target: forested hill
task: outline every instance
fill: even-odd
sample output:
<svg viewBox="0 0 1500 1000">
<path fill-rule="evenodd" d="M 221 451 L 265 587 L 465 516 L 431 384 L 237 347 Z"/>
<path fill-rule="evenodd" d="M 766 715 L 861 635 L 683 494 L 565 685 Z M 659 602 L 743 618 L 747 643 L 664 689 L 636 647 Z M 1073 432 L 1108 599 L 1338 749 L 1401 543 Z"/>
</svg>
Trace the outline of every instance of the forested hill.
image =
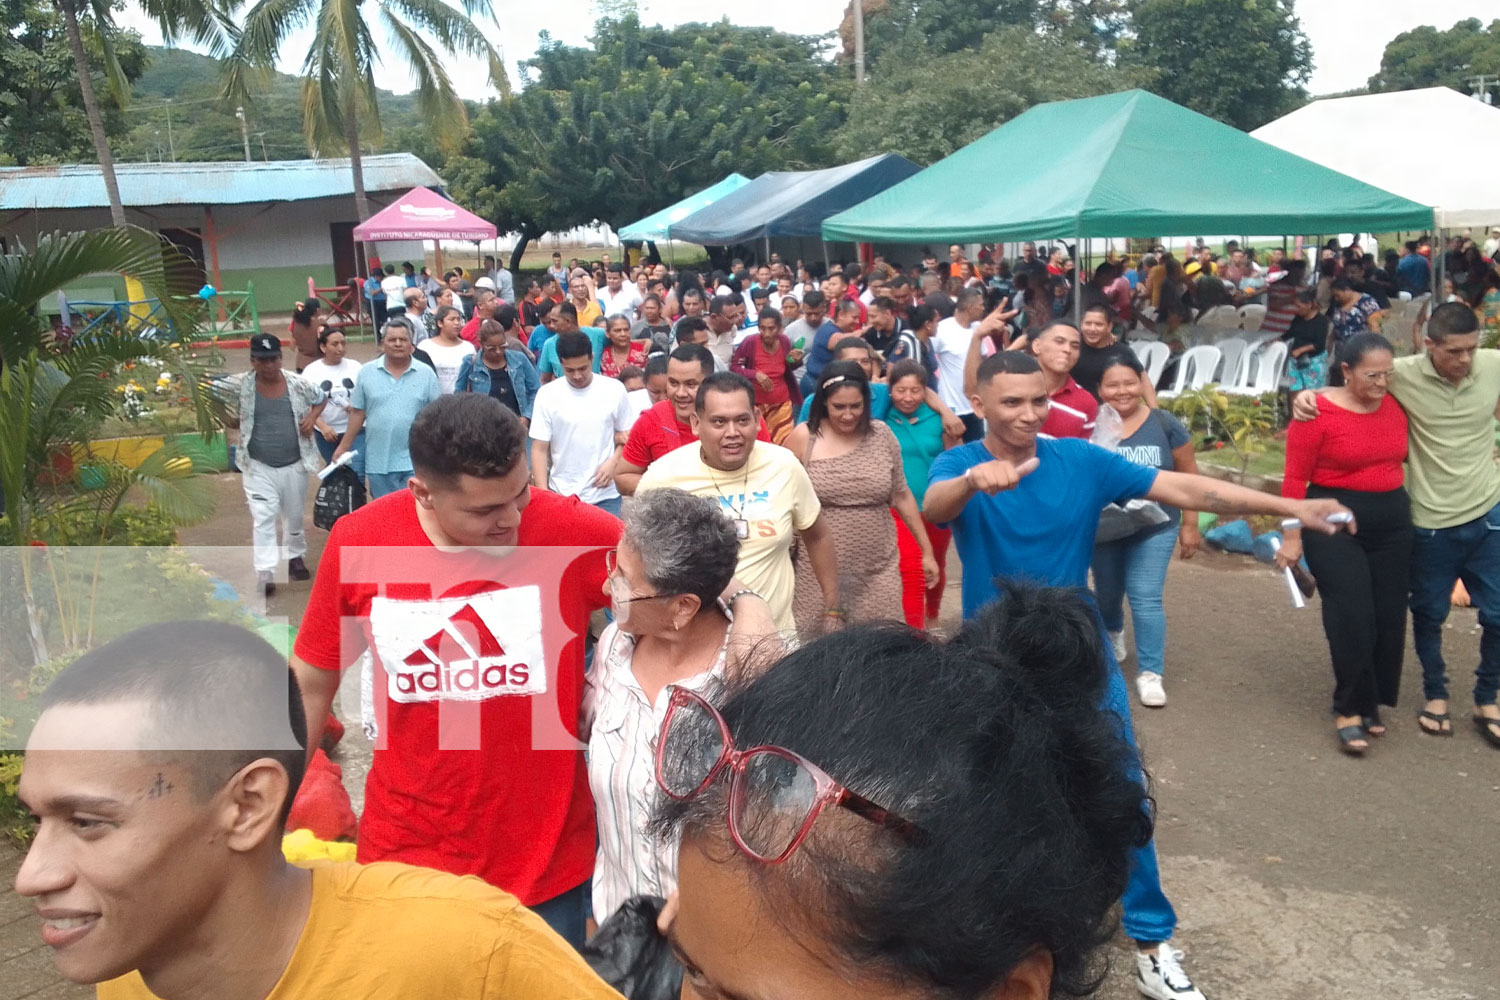
<svg viewBox="0 0 1500 1000">
<path fill-rule="evenodd" d="M 245 158 L 242 134 L 234 106 L 219 99 L 219 63 L 213 58 L 178 49 L 147 47 L 148 62 L 144 71 L 134 82 L 132 102 L 123 111 L 128 130 L 114 141 L 116 158 L 125 162 L 152 160 L 239 160 Z M 303 138 L 299 78 L 278 72 L 268 88 L 245 106 L 252 159 L 301 159 L 310 156 Z M 419 127 L 414 97 L 379 91 L 384 140 L 373 142 L 375 153 L 401 150 L 401 135 Z"/>
</svg>

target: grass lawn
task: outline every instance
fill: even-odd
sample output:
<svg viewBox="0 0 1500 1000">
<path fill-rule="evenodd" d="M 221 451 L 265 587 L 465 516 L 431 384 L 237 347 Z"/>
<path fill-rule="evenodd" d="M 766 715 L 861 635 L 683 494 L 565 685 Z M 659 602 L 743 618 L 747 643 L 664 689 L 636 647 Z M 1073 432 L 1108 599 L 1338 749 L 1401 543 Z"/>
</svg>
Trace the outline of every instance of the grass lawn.
<svg viewBox="0 0 1500 1000">
<path fill-rule="evenodd" d="M 1252 456 L 1247 470 L 1250 475 L 1281 477 L 1284 468 L 1285 454 L 1284 441 L 1270 440 L 1265 442 L 1266 451 Z M 1241 460 L 1231 447 L 1226 447 L 1219 449 L 1212 448 L 1196 452 L 1199 463 L 1207 463 L 1239 471 L 1241 467 Z"/>
</svg>

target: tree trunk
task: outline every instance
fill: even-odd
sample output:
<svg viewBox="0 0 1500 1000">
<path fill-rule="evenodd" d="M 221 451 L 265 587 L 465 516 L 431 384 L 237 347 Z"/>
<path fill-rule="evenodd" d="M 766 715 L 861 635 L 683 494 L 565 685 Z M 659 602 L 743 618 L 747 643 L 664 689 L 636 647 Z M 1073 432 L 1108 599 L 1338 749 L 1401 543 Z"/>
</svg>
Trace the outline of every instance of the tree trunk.
<svg viewBox="0 0 1500 1000">
<path fill-rule="evenodd" d="M 513 275 L 519 275 L 522 258 L 527 247 L 532 240 L 540 237 L 543 233 L 533 225 L 525 224 L 520 228 L 520 237 L 512 253 L 510 261 L 510 269 Z"/>
<path fill-rule="evenodd" d="M 362 165 L 362 157 L 359 144 L 359 133 L 355 100 L 351 97 L 347 102 L 345 111 L 346 137 L 349 149 L 358 222 L 366 221 L 371 215 L 365 189 Z"/>
<path fill-rule="evenodd" d="M 91 132 L 109 203 L 112 224 L 119 229 L 126 226 L 127 222 L 116 178 L 114 163 L 105 132 L 100 108 L 93 86 L 90 68 L 79 25 L 76 0 L 56 0 L 64 16 L 68 44 L 74 60 L 86 116 Z"/>
</svg>

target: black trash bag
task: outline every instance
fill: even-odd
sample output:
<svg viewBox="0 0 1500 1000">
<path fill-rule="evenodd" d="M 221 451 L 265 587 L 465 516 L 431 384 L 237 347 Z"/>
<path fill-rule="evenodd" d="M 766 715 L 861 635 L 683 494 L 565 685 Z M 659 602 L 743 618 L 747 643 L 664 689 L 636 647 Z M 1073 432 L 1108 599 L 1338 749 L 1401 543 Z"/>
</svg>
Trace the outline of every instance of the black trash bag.
<svg viewBox="0 0 1500 1000">
<path fill-rule="evenodd" d="M 337 468 L 322 481 L 316 493 L 313 522 L 318 527 L 329 531 L 339 518 L 364 505 L 366 501 L 365 489 L 358 475 L 347 464 Z"/>
<path fill-rule="evenodd" d="M 635 896 L 626 900 L 618 910 L 609 917 L 582 949 L 583 958 L 599 976 L 629 1000 L 677 1000 L 681 993 L 683 970 L 666 939 L 658 930 L 657 919 L 666 900 L 655 896 Z"/>
</svg>

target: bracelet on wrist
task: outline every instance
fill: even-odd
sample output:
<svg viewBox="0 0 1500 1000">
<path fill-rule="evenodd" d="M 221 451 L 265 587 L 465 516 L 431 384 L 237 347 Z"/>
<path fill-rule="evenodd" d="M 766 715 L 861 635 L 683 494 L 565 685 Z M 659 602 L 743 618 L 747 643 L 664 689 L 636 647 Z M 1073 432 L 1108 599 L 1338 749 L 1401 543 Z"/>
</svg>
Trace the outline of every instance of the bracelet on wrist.
<svg viewBox="0 0 1500 1000">
<path fill-rule="evenodd" d="M 744 588 L 735 592 L 723 601 L 724 607 L 732 611 L 734 603 L 741 597 L 747 595 L 752 596 L 764 601 L 764 597 L 752 589 L 748 588 Z"/>
</svg>

